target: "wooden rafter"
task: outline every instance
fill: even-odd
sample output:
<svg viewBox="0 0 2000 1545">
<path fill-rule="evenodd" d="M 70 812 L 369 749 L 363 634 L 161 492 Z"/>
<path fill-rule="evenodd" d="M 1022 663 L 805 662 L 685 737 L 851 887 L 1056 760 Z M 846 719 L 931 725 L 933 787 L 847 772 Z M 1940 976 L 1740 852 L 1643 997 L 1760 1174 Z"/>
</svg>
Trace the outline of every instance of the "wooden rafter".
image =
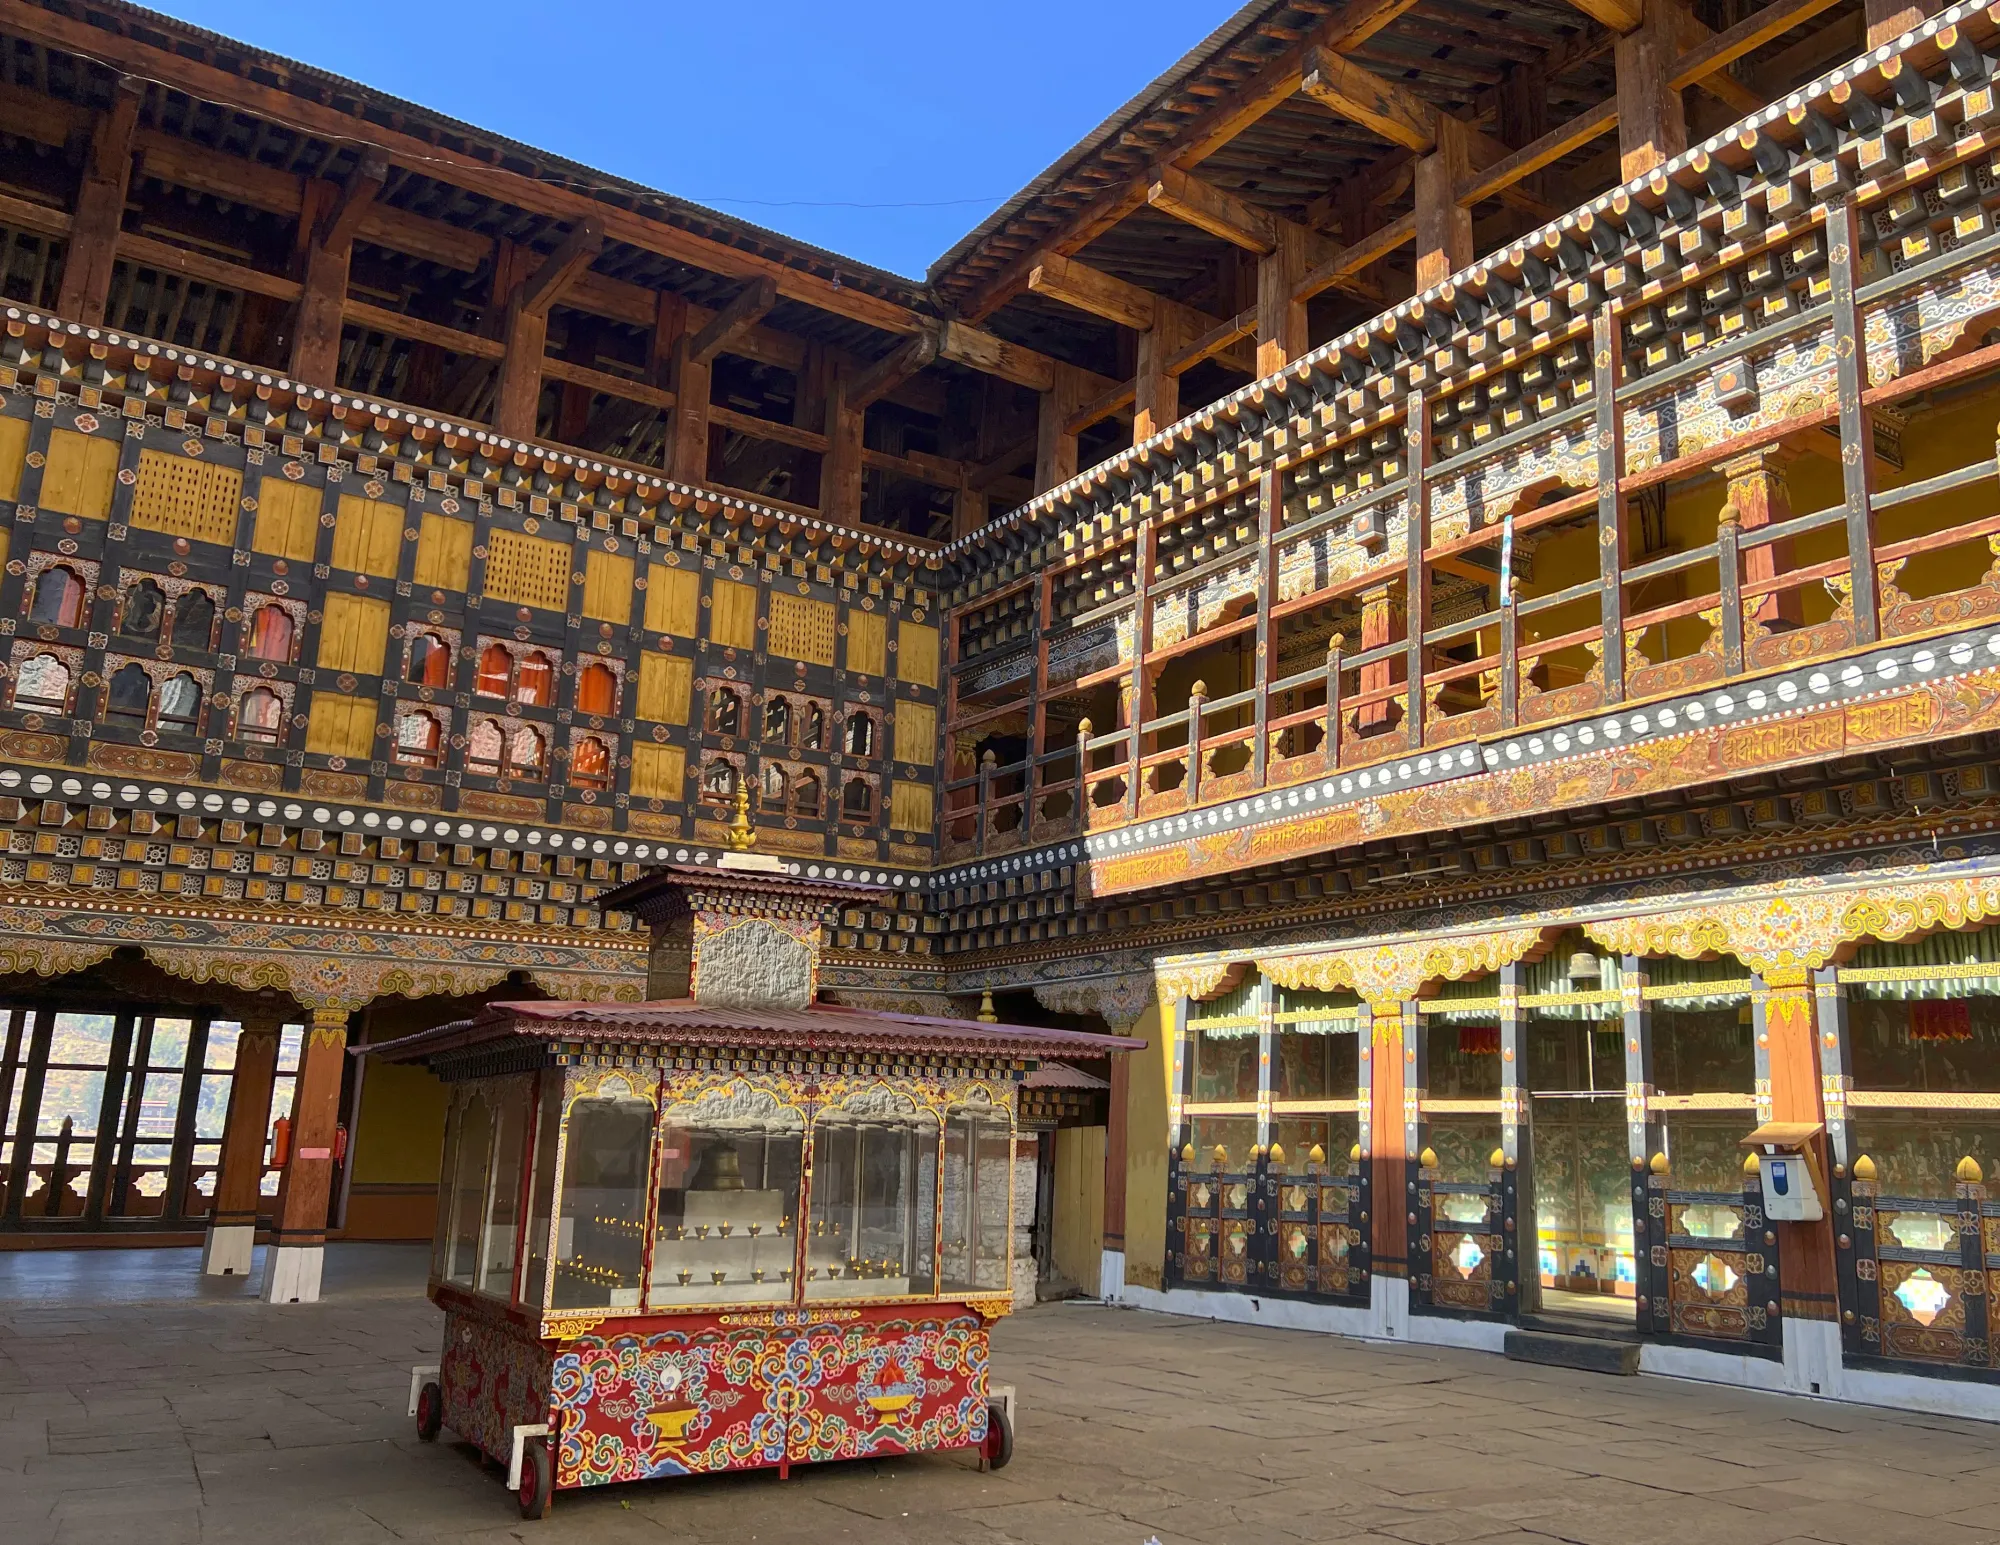
<svg viewBox="0 0 2000 1545">
<path fill-rule="evenodd" d="M 603 249 L 604 234 L 601 222 L 587 217 L 572 228 L 553 252 L 546 257 L 520 288 L 517 305 L 523 314 L 545 318 L 553 306 Z"/>
<path fill-rule="evenodd" d="M 1299 89 L 1344 119 L 1358 124 L 1391 143 L 1425 155 L 1437 146 L 1439 110 L 1413 93 L 1332 52 L 1315 49 L 1307 58 Z"/>
<path fill-rule="evenodd" d="M 1147 290 L 1095 268 L 1054 253 L 1043 254 L 1029 274 L 1030 291 L 1141 333 L 1152 329 L 1165 302 Z"/>
<path fill-rule="evenodd" d="M 908 340 L 842 387 L 843 402 L 849 409 L 865 409 L 937 358 L 942 339 L 940 328 L 931 328 Z"/>
<path fill-rule="evenodd" d="M 760 321 L 776 304 L 778 297 L 776 284 L 767 275 L 748 285 L 713 317 L 691 341 L 688 352 L 691 359 L 698 364 L 707 364 Z"/>
</svg>

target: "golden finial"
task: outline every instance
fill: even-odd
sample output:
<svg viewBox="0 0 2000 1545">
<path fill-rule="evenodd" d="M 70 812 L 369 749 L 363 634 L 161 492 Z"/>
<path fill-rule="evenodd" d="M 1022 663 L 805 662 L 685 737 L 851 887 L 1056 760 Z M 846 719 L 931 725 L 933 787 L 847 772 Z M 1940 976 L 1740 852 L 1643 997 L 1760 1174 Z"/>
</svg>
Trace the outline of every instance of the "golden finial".
<svg viewBox="0 0 2000 1545">
<path fill-rule="evenodd" d="M 1363 1151 L 1361 1145 L 1357 1142 L 1351 1146 L 1350 1155 L 1350 1161 L 1354 1163 L 1360 1163 L 1363 1157 Z"/>
<path fill-rule="evenodd" d="M 1207 697 L 1207 691 L 1205 682 L 1197 680 L 1190 686 L 1189 693 L 1191 697 Z"/>
<path fill-rule="evenodd" d="M 1654 1154 L 1650 1162 L 1650 1169 L 1653 1174 L 1664 1175 L 1669 1174 L 1669 1160 L 1663 1150 Z"/>
<path fill-rule="evenodd" d="M 1983 1171 L 1978 1161 L 1968 1154 L 1960 1160 L 1955 1171 L 1955 1177 L 1958 1182 L 1969 1184 L 1980 1184 L 1983 1180 Z"/>
<path fill-rule="evenodd" d="M 1078 721 L 1077 729 L 1079 734 L 1087 737 L 1093 733 L 1093 727 L 1091 719 L 1086 716 Z"/>
<path fill-rule="evenodd" d="M 1878 1173 L 1876 1163 L 1870 1156 L 1863 1154 L 1856 1158 L 1852 1167 L 1852 1176 L 1855 1181 L 1874 1182 Z"/>
<path fill-rule="evenodd" d="M 1329 654 L 1342 650 L 1345 642 L 1344 634 L 1337 632 L 1330 635 L 1327 646 Z"/>
<path fill-rule="evenodd" d="M 999 1024 L 999 1016 L 996 1009 L 991 991 L 985 989 L 982 993 L 981 1002 L 976 1016 L 978 1023 Z"/>
<path fill-rule="evenodd" d="M 1214 1147 L 1212 1154 L 1213 1163 L 1218 1167 L 1228 1163 L 1227 1147 L 1219 1144 Z"/>
<path fill-rule="evenodd" d="M 1281 1165 L 1287 1162 L 1287 1156 L 1281 1144 L 1274 1142 L 1269 1149 L 1268 1156 L 1271 1163 Z"/>
<path fill-rule="evenodd" d="M 1496 1170 L 1504 1169 L 1506 1165 L 1506 1156 L 1503 1148 L 1497 1146 L 1489 1156 L 1489 1168 Z"/>
<path fill-rule="evenodd" d="M 740 774 L 736 781 L 734 814 L 728 830 L 727 841 L 729 849 L 736 852 L 748 852 L 756 846 L 757 834 L 749 819 L 749 792 L 747 779 Z"/>
<path fill-rule="evenodd" d="M 1743 1173 L 1747 1176 L 1755 1176 L 1760 1174 L 1761 1168 L 1758 1154 L 1752 1150 L 1746 1157 L 1742 1167 Z"/>
<path fill-rule="evenodd" d="M 1324 1165 L 1326 1161 L 1326 1154 L 1322 1145 L 1314 1144 L 1308 1152 L 1308 1162 L 1318 1165 Z"/>
<path fill-rule="evenodd" d="M 1183 1163 L 1192 1163 L 1197 1155 L 1194 1146 L 1190 1140 L 1181 1149 L 1180 1158 Z"/>
<path fill-rule="evenodd" d="M 1420 1167 L 1424 1169 L 1437 1169 L 1439 1162 L 1438 1156 L 1434 1148 L 1427 1146 L 1421 1153 L 1419 1157 Z"/>
</svg>

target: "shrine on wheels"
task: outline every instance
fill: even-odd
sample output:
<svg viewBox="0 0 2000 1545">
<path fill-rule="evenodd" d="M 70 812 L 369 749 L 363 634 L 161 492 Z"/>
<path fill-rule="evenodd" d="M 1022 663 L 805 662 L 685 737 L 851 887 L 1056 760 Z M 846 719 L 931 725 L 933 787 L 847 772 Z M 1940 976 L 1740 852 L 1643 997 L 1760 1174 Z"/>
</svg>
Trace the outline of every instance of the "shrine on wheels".
<svg viewBox="0 0 2000 1545">
<path fill-rule="evenodd" d="M 1041 1058 L 1126 1052 L 1145 1044 L 1104 1035 L 815 1005 L 824 919 L 870 892 L 854 883 L 796 883 L 774 858 L 732 849 L 711 866 L 671 865 L 606 896 L 652 927 L 648 1000 L 632 1004 L 493 1001 L 473 1016 L 372 1048 L 373 1057 L 426 1065 L 449 1089 L 430 1293 L 445 1317 L 441 1363 L 413 1371 L 412 1403 L 420 1437 L 448 1428 L 506 1467 L 524 1518 L 547 1516 L 555 1491 L 609 1483 L 856 1458 L 967 1449 L 997 1469 L 1012 1458 L 1012 1391 L 989 1384 L 989 1326 L 1014 1307 L 1017 1096 Z"/>
<path fill-rule="evenodd" d="M 422 1420 L 509 1466 L 531 1505 L 592 1481 L 927 1449 L 1006 1457 L 986 1360 L 993 1315 L 1054 1297 L 2000 1421 L 2000 4 L 1856 0 L 1247 0 L 914 278 L 869 265 L 119 0 L 0 0 L 0 1246 L 199 1244 L 210 1276 L 254 1274 L 274 1307 L 317 1299 L 329 1242 L 432 1240 L 443 1349 L 411 1393 Z"/>
</svg>

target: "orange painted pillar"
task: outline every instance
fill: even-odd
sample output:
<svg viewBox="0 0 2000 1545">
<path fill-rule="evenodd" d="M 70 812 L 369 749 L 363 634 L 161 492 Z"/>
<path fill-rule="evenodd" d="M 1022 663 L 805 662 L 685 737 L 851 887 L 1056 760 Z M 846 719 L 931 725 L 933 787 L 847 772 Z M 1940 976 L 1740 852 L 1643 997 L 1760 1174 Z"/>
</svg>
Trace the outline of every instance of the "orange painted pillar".
<svg viewBox="0 0 2000 1545">
<path fill-rule="evenodd" d="M 314 1302 L 318 1299 L 332 1178 L 339 1102 L 345 1063 L 348 1010 L 343 1007 L 315 1007 L 301 1059 L 292 1111 L 292 1144 L 266 1264 L 262 1297 L 273 1303 Z"/>
<path fill-rule="evenodd" d="M 1760 1120 L 1823 1124 L 1824 1117 L 1814 984 L 1806 968 L 1767 971 L 1761 978 L 1757 996 L 1762 1000 L 1757 1019 Z M 1765 1227 L 1777 1235 L 1782 1313 L 1786 1320 L 1838 1323 L 1838 1307 L 1831 1197 L 1824 1197 L 1826 1216 L 1814 1223 L 1768 1223 Z M 1824 1132 L 1813 1140 L 1822 1178 L 1833 1173 Z"/>
<path fill-rule="evenodd" d="M 1368 1103 L 1364 1156 L 1371 1167 L 1371 1188 L 1374 1211 L 1371 1234 L 1372 1271 L 1377 1277 L 1407 1278 L 1409 1194 L 1405 1115 L 1406 1068 L 1401 1002 L 1392 1000 L 1369 1004 L 1368 1033 L 1361 1050 L 1366 1062 L 1363 1084 Z"/>
<path fill-rule="evenodd" d="M 283 1017 L 273 1012 L 254 1018 L 246 1016 L 239 1035 L 203 1257 L 203 1275 L 246 1275 L 251 1267 L 278 1053 Z"/>
</svg>

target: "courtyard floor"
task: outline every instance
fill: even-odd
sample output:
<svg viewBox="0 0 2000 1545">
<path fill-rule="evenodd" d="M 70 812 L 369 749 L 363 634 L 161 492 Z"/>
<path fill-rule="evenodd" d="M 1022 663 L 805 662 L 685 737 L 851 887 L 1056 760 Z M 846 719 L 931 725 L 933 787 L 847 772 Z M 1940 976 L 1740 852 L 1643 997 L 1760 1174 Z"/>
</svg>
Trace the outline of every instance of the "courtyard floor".
<svg viewBox="0 0 2000 1545">
<path fill-rule="evenodd" d="M 2000 1427 L 1797 1401 L 1657 1378 L 1621 1379 L 1518 1365 L 1484 1353 L 1377 1345 L 1073 1305 L 1049 1305 L 1001 1323 L 994 1340 L 995 1379 L 1018 1386 L 1020 1418 L 1015 1463 L 990 1475 L 965 1456 L 936 1456 L 805 1469 L 783 1484 L 767 1473 L 561 1494 L 548 1521 L 523 1523 L 497 1474 L 461 1444 L 420 1444 L 405 1413 L 410 1365 L 436 1359 L 440 1320 L 421 1295 L 424 1250 L 344 1245 L 329 1252 L 326 1300 L 316 1306 L 267 1308 L 242 1284 L 198 1285 L 196 1252 L 0 1253 L 0 1540 L 10 1545 L 248 1540 L 283 1545 L 409 1540 L 808 1545 L 1200 1544 L 1243 1541 L 1578 1542 L 1582 1545 L 1872 1545 L 2000 1541 Z"/>
</svg>

